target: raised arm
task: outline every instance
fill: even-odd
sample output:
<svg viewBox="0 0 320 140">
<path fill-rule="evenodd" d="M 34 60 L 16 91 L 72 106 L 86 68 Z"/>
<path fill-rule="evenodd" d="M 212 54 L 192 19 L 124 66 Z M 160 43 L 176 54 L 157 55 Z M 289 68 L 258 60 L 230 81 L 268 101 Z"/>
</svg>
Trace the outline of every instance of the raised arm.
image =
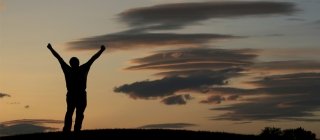
<svg viewBox="0 0 320 140">
<path fill-rule="evenodd" d="M 67 65 L 63 59 L 52 47 L 50 43 L 47 45 L 47 47 L 58 60 L 61 65 L 64 64 L 66 64 Z"/>
<path fill-rule="evenodd" d="M 106 46 L 102 45 L 100 50 L 90 58 L 90 60 L 85 64 L 87 64 L 91 65 L 102 53 L 105 49 L 105 47 Z"/>
</svg>

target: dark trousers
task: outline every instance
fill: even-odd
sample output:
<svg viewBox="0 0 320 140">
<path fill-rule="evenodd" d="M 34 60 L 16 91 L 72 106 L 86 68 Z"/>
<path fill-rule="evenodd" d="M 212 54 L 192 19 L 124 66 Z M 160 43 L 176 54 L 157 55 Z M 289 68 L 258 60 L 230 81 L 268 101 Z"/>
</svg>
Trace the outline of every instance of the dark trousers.
<svg viewBox="0 0 320 140">
<path fill-rule="evenodd" d="M 65 118 L 63 131 L 65 132 L 69 132 L 71 131 L 72 123 L 72 118 L 75 108 L 76 110 L 76 116 L 74 128 L 74 132 L 75 130 L 76 132 L 81 130 L 82 123 L 84 116 L 84 112 L 87 104 L 86 93 L 87 92 L 80 92 L 74 93 L 68 92 L 66 102 L 67 100 L 67 111 L 65 115 Z"/>
</svg>

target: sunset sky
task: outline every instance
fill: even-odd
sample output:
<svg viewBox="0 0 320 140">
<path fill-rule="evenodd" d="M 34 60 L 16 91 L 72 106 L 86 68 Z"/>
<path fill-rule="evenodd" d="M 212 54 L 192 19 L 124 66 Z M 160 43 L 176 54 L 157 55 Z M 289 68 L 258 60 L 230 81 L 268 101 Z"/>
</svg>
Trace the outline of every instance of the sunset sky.
<svg viewBox="0 0 320 140">
<path fill-rule="evenodd" d="M 85 63 L 91 56 L 97 52 L 102 44 L 106 45 L 106 50 L 90 69 L 87 85 L 87 93 L 88 103 L 83 124 L 83 129 L 112 128 L 167 128 L 218 131 L 247 134 L 257 134 L 266 126 L 280 127 L 284 129 L 302 127 L 315 133 L 320 136 L 320 19 L 320 0 L 232 0 L 110 0 L 30 0 L 26 1 L 16 0 L 0 0 L 0 136 L 21 133 L 26 130 L 35 131 L 54 131 L 61 130 L 66 109 L 66 90 L 63 72 L 58 62 L 46 47 L 49 42 L 67 63 L 72 56 L 78 57 L 81 64 Z"/>
</svg>

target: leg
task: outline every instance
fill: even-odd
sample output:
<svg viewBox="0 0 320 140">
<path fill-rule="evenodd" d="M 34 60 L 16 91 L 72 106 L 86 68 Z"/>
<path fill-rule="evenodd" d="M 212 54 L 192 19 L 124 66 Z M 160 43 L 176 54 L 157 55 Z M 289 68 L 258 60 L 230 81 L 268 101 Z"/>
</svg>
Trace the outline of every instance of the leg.
<svg viewBox="0 0 320 140">
<path fill-rule="evenodd" d="M 71 131 L 72 121 L 73 112 L 74 112 L 76 105 L 75 107 L 75 103 L 71 97 L 67 97 L 67 111 L 65 115 L 64 125 L 63 130 L 63 132 L 69 132 Z"/>
<path fill-rule="evenodd" d="M 82 95 L 81 96 L 77 102 L 76 109 L 76 118 L 75 122 L 74 131 L 77 132 L 81 131 L 82 124 L 84 116 L 84 112 L 87 104 L 86 95 L 86 94 Z"/>
</svg>

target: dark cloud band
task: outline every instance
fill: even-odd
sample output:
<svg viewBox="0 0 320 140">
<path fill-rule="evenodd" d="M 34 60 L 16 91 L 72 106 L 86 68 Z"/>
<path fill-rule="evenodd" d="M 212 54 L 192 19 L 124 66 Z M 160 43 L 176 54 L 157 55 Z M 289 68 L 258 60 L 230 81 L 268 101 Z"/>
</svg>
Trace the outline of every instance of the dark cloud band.
<svg viewBox="0 0 320 140">
<path fill-rule="evenodd" d="M 151 31 L 170 29 L 179 29 L 187 25 L 192 25 L 201 21 L 216 18 L 230 18 L 248 16 L 271 15 L 278 15 L 291 14 L 297 11 L 295 4 L 287 2 L 263 2 L 209 2 L 187 3 L 182 3 L 158 5 L 155 6 L 130 9 L 119 14 L 119 19 L 130 26 L 129 30 L 117 33 L 85 38 L 75 41 L 69 43 L 73 49 L 90 49 L 97 48 L 102 44 L 108 45 L 110 50 L 124 50 L 140 48 L 145 48 L 162 47 L 165 45 L 172 45 L 176 46 L 180 45 L 201 45 L 213 40 L 217 40 L 239 38 L 238 36 L 231 35 L 209 34 L 185 34 L 163 33 L 151 33 Z"/>
<path fill-rule="evenodd" d="M 19 120 L 14 120 L 3 122 L 0 123 L 0 137 L 2 136 L 15 135 L 22 134 L 35 133 L 39 133 L 44 132 L 57 130 L 57 128 L 49 127 L 42 125 L 45 124 L 63 124 L 63 121 L 59 120 L 41 119 L 23 119 Z"/>
<path fill-rule="evenodd" d="M 71 42 L 69 43 L 73 49 L 92 49 L 99 48 L 102 43 L 108 46 L 108 50 L 112 51 L 119 50 L 125 50 L 141 48 L 150 48 L 170 46 L 174 46 L 178 47 L 185 46 L 194 46 L 200 44 L 205 44 L 210 41 L 228 39 L 233 39 L 242 38 L 244 37 L 230 35 L 216 34 L 186 34 L 164 33 L 116 33 L 114 34 L 110 34 L 81 39 L 82 40 Z"/>
<path fill-rule="evenodd" d="M 253 89 L 235 89 L 229 88 L 221 89 L 217 88 L 220 93 L 224 90 L 225 94 L 232 93 L 239 96 L 262 95 L 267 97 L 257 97 L 245 100 L 245 102 L 233 104 L 228 106 L 220 107 L 213 108 L 212 110 L 226 111 L 229 113 L 225 113 L 219 116 L 214 117 L 213 119 L 218 120 L 242 120 L 240 121 L 249 120 L 284 120 L 311 121 L 315 120 L 309 118 L 317 115 L 312 112 L 319 111 L 320 105 L 320 97 L 318 88 L 320 85 L 320 73 L 295 73 L 293 74 L 289 74 L 269 76 L 256 81 L 251 82 L 259 86 L 259 88 Z"/>
<path fill-rule="evenodd" d="M 170 129 L 184 128 L 189 127 L 196 126 L 195 124 L 185 123 L 166 123 L 162 124 L 153 124 L 145 125 L 138 128 L 156 129 L 168 129 L 172 128 Z"/>
<path fill-rule="evenodd" d="M 227 84 L 227 80 L 231 77 L 236 75 L 241 71 L 237 70 L 233 70 L 208 71 L 205 73 L 197 73 L 193 75 L 183 76 L 178 75 L 167 77 L 161 79 L 150 81 L 150 80 L 135 82 L 130 84 L 126 84 L 115 88 L 114 91 L 116 92 L 128 94 L 131 98 L 138 99 L 154 99 L 161 98 L 173 95 L 180 91 L 190 90 L 194 90 L 200 92 L 205 91 L 209 87 L 215 85 L 223 85 Z"/>
<path fill-rule="evenodd" d="M 293 3 L 285 2 L 272 2 L 254 1 L 250 2 L 249 1 L 245 2 L 205 2 L 183 3 L 170 4 L 156 5 L 155 6 L 130 9 L 126 11 L 119 14 L 120 19 L 125 23 L 133 27 L 140 26 L 155 26 L 156 28 L 173 29 L 181 28 L 181 27 L 199 22 L 200 21 L 207 20 L 213 18 L 230 18 L 248 16 L 268 15 L 281 14 L 290 14 L 296 11 L 295 5 Z"/>
<path fill-rule="evenodd" d="M 171 69 L 176 70 L 199 69 L 203 70 L 204 69 L 224 69 L 232 67 L 238 67 L 250 65 L 257 56 L 256 54 L 258 50 L 250 49 L 240 49 L 236 50 L 228 49 L 230 50 L 224 49 L 200 48 L 185 48 L 181 49 L 166 51 L 160 51 L 154 54 L 145 57 L 132 60 L 133 63 L 137 63 L 137 65 L 126 68 L 130 70 L 149 69 Z"/>
</svg>

